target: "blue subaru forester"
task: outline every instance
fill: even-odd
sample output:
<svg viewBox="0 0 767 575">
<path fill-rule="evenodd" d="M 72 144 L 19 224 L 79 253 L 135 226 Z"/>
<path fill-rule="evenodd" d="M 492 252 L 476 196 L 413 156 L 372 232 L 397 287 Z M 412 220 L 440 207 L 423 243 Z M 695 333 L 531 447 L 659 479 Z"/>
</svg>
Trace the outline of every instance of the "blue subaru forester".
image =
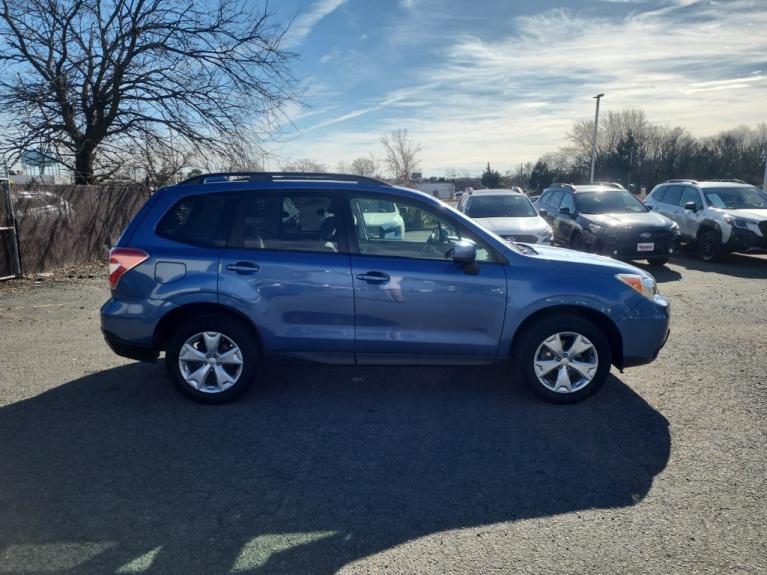
<svg viewBox="0 0 767 575">
<path fill-rule="evenodd" d="M 514 373 L 545 399 L 562 403 L 576 402 L 596 392 L 606 380 L 612 363 L 620 369 L 653 361 L 669 334 L 669 305 L 657 292 L 655 279 L 645 271 L 611 259 L 548 246 L 508 243 L 449 206 L 425 194 L 368 178 L 333 174 L 231 173 L 202 175 L 157 191 L 136 215 L 110 253 L 111 297 L 100 310 L 105 341 L 121 356 L 152 361 L 164 350 L 166 367 L 174 384 L 188 397 L 205 402 L 224 402 L 242 392 L 256 377 L 260 365 L 268 359 L 352 365 L 482 365 L 511 361 Z"/>
</svg>

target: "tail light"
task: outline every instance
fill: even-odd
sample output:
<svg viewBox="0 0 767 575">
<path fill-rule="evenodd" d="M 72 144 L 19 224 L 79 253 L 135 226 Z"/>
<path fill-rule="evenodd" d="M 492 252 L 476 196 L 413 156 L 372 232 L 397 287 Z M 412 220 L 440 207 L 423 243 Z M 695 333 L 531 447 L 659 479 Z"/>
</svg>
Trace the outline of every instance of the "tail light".
<svg viewBox="0 0 767 575">
<path fill-rule="evenodd" d="M 123 274 L 132 269 L 150 257 L 148 254 L 140 249 L 130 248 L 111 248 L 109 256 L 109 281 L 111 289 L 115 289 L 119 281 Z"/>
</svg>

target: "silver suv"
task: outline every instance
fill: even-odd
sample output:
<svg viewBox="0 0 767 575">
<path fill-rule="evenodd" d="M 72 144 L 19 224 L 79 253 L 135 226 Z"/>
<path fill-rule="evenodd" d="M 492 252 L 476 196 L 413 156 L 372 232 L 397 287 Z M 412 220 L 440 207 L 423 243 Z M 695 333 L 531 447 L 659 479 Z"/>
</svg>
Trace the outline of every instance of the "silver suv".
<svg viewBox="0 0 767 575">
<path fill-rule="evenodd" d="M 657 185 L 645 201 L 648 207 L 675 221 L 679 226 L 683 240 L 697 245 L 699 255 L 705 261 L 713 261 L 727 252 L 745 252 L 755 248 L 767 249 L 767 193 L 740 180 L 716 180 L 702 181 L 675 179 Z"/>
</svg>

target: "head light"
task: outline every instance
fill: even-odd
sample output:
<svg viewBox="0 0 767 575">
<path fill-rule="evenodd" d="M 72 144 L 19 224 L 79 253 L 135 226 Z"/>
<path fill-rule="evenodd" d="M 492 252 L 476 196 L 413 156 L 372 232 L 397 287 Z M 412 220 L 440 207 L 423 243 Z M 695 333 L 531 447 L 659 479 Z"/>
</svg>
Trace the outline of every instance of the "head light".
<svg viewBox="0 0 767 575">
<path fill-rule="evenodd" d="M 650 276 L 635 274 L 618 274 L 614 277 L 631 287 L 644 296 L 651 299 L 658 293 L 656 281 Z"/>
<path fill-rule="evenodd" d="M 748 223 L 752 223 L 747 220 L 740 218 L 727 214 L 723 218 L 726 223 L 738 228 L 747 229 L 748 227 Z"/>
<path fill-rule="evenodd" d="M 604 231 L 605 227 L 603 226 L 597 225 L 593 223 L 589 223 L 588 222 L 587 227 L 592 233 L 598 233 Z"/>
</svg>

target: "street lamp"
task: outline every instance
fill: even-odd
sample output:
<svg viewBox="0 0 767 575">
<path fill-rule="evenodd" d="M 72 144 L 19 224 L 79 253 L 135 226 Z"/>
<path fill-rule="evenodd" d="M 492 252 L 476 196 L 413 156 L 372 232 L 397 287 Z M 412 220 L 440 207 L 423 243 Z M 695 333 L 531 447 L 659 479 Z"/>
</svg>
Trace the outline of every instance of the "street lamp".
<svg viewBox="0 0 767 575">
<path fill-rule="evenodd" d="M 596 109 L 594 127 L 592 145 L 591 171 L 590 176 L 590 183 L 594 182 L 595 163 L 596 159 L 597 147 L 598 122 L 599 116 L 599 111 L 600 99 L 605 95 L 602 93 L 593 97 L 596 101 Z"/>
</svg>

